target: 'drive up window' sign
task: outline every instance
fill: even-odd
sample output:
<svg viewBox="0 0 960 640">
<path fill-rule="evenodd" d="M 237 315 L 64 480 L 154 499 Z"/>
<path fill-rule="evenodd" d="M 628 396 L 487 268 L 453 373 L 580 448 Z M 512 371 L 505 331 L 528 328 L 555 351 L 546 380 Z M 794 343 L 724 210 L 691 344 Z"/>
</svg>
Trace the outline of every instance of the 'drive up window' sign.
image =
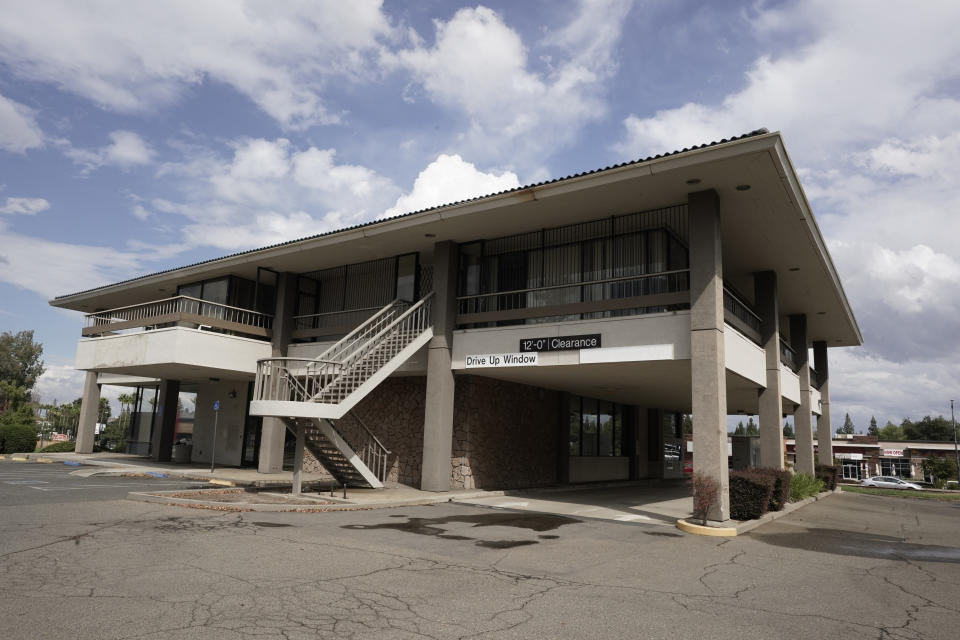
<svg viewBox="0 0 960 640">
<path fill-rule="evenodd" d="M 534 352 L 545 352 L 600 348 L 601 346 L 601 334 L 586 334 L 588 335 L 566 336 L 557 336 L 540 338 L 520 339 L 520 353 Z"/>
</svg>

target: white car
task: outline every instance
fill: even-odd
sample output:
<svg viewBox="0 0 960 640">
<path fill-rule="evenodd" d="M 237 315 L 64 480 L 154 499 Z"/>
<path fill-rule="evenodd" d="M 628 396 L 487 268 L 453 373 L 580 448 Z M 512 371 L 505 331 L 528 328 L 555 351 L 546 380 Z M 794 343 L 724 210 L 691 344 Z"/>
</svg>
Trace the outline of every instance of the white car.
<svg viewBox="0 0 960 640">
<path fill-rule="evenodd" d="M 890 476 L 875 476 L 864 479 L 860 484 L 861 487 L 870 487 L 900 489 L 923 490 L 919 485 L 905 481 L 899 478 Z"/>
</svg>

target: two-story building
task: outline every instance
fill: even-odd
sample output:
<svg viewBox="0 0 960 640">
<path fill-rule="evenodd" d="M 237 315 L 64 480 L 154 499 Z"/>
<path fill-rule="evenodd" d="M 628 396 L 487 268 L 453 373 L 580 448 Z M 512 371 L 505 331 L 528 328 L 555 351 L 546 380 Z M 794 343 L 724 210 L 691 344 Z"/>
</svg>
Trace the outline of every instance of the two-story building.
<svg viewBox="0 0 960 640">
<path fill-rule="evenodd" d="M 56 298 L 51 304 L 87 314 L 75 365 L 87 372 L 78 451 L 90 451 L 99 383 L 143 379 L 132 447 L 159 460 L 169 459 L 175 434 L 177 394 L 186 388 L 197 394 L 192 459 L 210 460 L 215 402 L 219 402 L 216 460 L 271 472 L 280 469 L 287 432 L 299 454 L 306 447 L 341 481 L 372 486 L 395 481 L 428 490 L 468 487 L 509 488 L 591 481 L 682 475 L 680 415 L 693 413 L 694 467 L 717 478 L 725 490 L 713 518 L 727 518 L 727 414 L 758 414 L 763 466 L 784 466 L 783 414 L 795 417 L 798 470 L 813 471 L 812 416 L 829 422 L 828 348 L 861 344 L 861 334 L 781 137 L 761 129 L 747 135 L 220 258 Z"/>
</svg>

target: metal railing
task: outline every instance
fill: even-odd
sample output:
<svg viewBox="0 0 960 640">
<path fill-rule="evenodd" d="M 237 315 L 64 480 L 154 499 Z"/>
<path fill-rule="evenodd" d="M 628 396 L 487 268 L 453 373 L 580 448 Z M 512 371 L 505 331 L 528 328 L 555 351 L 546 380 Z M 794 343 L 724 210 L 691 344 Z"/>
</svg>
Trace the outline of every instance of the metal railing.
<svg viewBox="0 0 960 640">
<path fill-rule="evenodd" d="M 394 301 L 314 359 L 284 357 L 266 358 L 258 361 L 254 395 L 254 400 L 275 401 L 314 402 L 336 405 L 357 389 L 404 348 L 431 326 L 432 292 L 418 302 L 400 312 L 408 304 Z"/>
<path fill-rule="evenodd" d="M 359 435 L 361 439 L 353 449 L 371 472 L 382 482 L 386 480 L 388 472 L 388 458 L 391 453 L 373 433 L 361 419 L 353 411 L 349 414 L 354 418 L 361 428 Z"/>
<path fill-rule="evenodd" d="M 796 353 L 792 347 L 781 337 L 780 340 L 780 359 L 781 363 L 787 365 L 792 371 L 797 372 L 798 368 Z"/>
<path fill-rule="evenodd" d="M 146 328 L 155 325 L 177 320 L 177 316 L 189 315 L 215 326 L 227 327 L 233 325 L 268 330 L 272 328 L 273 316 L 255 311 L 207 301 L 187 296 L 176 296 L 170 298 L 88 314 L 85 318 L 85 334 L 96 334 L 95 329 L 101 329 L 105 332 L 134 328 Z"/>
<path fill-rule="evenodd" d="M 761 337 L 761 329 L 762 319 L 748 304 L 729 287 L 724 286 L 723 295 L 723 304 L 725 315 L 729 314 L 726 319 L 734 326 L 754 341 L 759 344 Z"/>
<path fill-rule="evenodd" d="M 689 291 L 689 269 L 650 273 L 573 283 L 462 296 L 457 298 L 458 315 L 475 314 L 523 309 L 528 310 L 549 307 L 549 315 L 576 315 L 578 320 L 583 315 L 589 316 L 597 311 L 584 312 L 577 309 L 578 304 L 636 298 Z M 612 306 L 611 311 L 619 311 L 626 315 L 631 311 Z M 563 313 L 563 306 L 569 306 L 571 313 Z M 651 304 L 654 309 L 664 306 L 683 306 Z M 542 317 L 533 313 L 528 317 Z"/>
</svg>

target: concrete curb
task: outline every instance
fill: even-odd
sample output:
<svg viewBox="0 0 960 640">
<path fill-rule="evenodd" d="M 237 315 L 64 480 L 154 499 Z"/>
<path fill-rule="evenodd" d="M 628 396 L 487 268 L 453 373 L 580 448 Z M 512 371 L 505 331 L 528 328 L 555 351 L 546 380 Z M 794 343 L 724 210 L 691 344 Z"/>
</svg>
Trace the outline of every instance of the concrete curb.
<svg viewBox="0 0 960 640">
<path fill-rule="evenodd" d="M 795 503 L 787 503 L 782 510 L 767 513 L 758 519 L 740 522 L 730 527 L 719 527 L 695 525 L 682 519 L 677 521 L 677 528 L 692 534 L 710 536 L 727 536 L 731 537 L 746 533 L 758 527 L 783 517 L 797 510 L 817 501 L 841 492 L 840 487 L 832 491 L 827 491 Z M 732 523 L 738 521 L 727 521 Z"/>
<path fill-rule="evenodd" d="M 720 537 L 733 537 L 739 534 L 736 527 L 718 527 L 699 525 L 689 522 L 684 519 L 679 519 L 676 523 L 677 528 L 687 533 L 698 535 Z"/>
</svg>

